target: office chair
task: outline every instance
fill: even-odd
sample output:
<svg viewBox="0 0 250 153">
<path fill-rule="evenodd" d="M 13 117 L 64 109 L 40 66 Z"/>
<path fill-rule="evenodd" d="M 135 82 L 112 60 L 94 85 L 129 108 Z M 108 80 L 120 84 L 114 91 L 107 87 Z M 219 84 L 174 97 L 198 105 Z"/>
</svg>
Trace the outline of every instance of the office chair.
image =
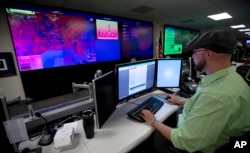
<svg viewBox="0 0 250 153">
<path fill-rule="evenodd" d="M 232 137 L 230 138 L 230 142 L 218 148 L 215 152 L 216 153 L 249 153 L 250 149 L 250 148 L 249 144 L 244 145 L 246 146 L 241 146 L 241 149 L 239 146 L 235 147 L 236 142 L 237 143 L 241 144 L 241 142 L 246 141 L 244 142 L 249 143 L 250 141 L 250 131 L 249 131 L 244 134 L 244 135 L 236 137 Z M 178 150 L 178 149 L 173 148 L 169 148 L 171 151 L 171 153 L 186 153 L 188 152 Z M 194 152 L 196 153 L 200 153 L 199 150 L 198 152 Z"/>
<path fill-rule="evenodd" d="M 133 58 L 129 61 L 132 63 L 137 61 L 136 58 Z"/>
<path fill-rule="evenodd" d="M 240 146 L 243 148 L 235 147 L 236 142 L 237 143 L 241 144 L 241 142 L 246 141 L 246 143 L 248 143 L 250 142 L 250 131 L 247 131 L 244 135 L 236 137 L 232 137 L 230 138 L 230 142 L 218 148 L 215 153 L 249 153 L 250 148 L 248 144 L 245 146 Z"/>
<path fill-rule="evenodd" d="M 245 141 L 248 143 L 250 142 L 250 131 L 247 131 L 244 135 L 236 137 L 231 137 L 229 143 L 226 144 L 217 149 L 215 153 L 227 153 L 225 152 L 234 153 L 249 153 L 250 151 L 249 151 L 250 149 L 249 144 L 245 146 L 242 148 L 234 148 L 236 142 L 242 143 L 240 142 Z M 246 65 L 240 65 L 242 66 L 237 67 L 236 71 L 240 74 L 250 87 L 250 66 Z"/>
<path fill-rule="evenodd" d="M 236 70 L 243 78 L 247 83 L 250 87 L 250 65 L 240 65 L 242 66 L 238 66 Z"/>
</svg>

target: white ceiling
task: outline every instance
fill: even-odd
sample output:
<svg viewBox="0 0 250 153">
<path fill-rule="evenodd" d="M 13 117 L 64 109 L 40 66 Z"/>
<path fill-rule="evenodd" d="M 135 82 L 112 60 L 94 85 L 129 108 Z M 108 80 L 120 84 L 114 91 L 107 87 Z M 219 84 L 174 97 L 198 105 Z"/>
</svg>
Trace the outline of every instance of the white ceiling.
<svg viewBox="0 0 250 153">
<path fill-rule="evenodd" d="M 46 5 L 56 7 L 65 8 L 90 12 L 98 13 L 115 16 L 142 20 L 149 21 L 161 24 L 167 24 L 176 26 L 204 31 L 211 29 L 216 29 L 216 28 L 229 30 L 233 32 L 238 39 L 245 39 L 250 38 L 250 36 L 229 27 L 232 25 L 244 24 L 250 29 L 250 0 L 18 0 L 18 2 L 29 2 L 27 3 Z M 207 19 L 207 15 L 225 12 L 230 14 L 233 18 L 219 21 L 214 21 L 208 18 Z M 133 11 L 137 7 L 140 13 Z M 148 10 L 152 10 L 148 12 L 143 12 Z M 8 0 L 11 1 L 16 1 L 14 0 Z"/>
</svg>

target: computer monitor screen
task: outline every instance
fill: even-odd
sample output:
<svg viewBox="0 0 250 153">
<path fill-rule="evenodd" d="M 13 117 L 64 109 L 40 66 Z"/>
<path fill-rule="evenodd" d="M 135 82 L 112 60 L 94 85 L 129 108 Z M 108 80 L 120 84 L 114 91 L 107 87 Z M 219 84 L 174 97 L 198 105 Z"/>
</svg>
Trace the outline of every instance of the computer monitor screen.
<svg viewBox="0 0 250 153">
<path fill-rule="evenodd" d="M 249 47 L 250 47 L 250 39 L 246 40 L 246 46 Z"/>
<path fill-rule="evenodd" d="M 116 65 L 117 87 L 117 93 L 118 101 L 127 100 L 133 96 L 137 95 L 145 91 L 146 92 L 151 90 L 154 88 L 155 76 L 155 71 L 156 61 L 151 59 L 152 60 L 148 60 L 138 61 L 133 63 L 129 63 Z"/>
<path fill-rule="evenodd" d="M 173 55 L 182 55 L 185 51 L 187 49 L 187 45 L 200 34 L 200 32 L 196 30 L 187 29 L 173 26 L 168 25 L 164 25 L 164 40 L 163 45 L 164 49 L 163 52 L 164 56 Z"/>
<path fill-rule="evenodd" d="M 157 74 L 156 72 L 157 77 L 156 82 L 156 87 L 159 88 L 179 88 L 181 80 L 182 64 L 182 59 L 158 59 L 157 62 Z"/>
<path fill-rule="evenodd" d="M 113 112 L 116 108 L 115 90 L 114 81 L 115 80 L 113 71 L 110 71 L 110 72 L 103 74 L 103 75 L 92 80 L 93 86 L 94 99 L 96 116 L 96 127 L 100 129 L 108 119 Z"/>
</svg>

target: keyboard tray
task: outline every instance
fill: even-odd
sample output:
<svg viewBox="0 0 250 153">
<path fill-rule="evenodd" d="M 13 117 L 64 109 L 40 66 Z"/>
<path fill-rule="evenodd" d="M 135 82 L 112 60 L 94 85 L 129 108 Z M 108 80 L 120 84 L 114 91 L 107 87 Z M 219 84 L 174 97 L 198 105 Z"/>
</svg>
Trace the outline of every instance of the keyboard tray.
<svg viewBox="0 0 250 153">
<path fill-rule="evenodd" d="M 141 122 L 145 122 L 145 121 L 140 115 L 141 110 L 146 109 L 150 110 L 154 115 L 163 105 L 165 103 L 163 102 L 158 99 L 154 97 L 151 97 L 149 98 L 132 109 L 128 112 L 127 111 L 127 115 L 133 119 L 135 119 L 137 121 Z"/>
</svg>

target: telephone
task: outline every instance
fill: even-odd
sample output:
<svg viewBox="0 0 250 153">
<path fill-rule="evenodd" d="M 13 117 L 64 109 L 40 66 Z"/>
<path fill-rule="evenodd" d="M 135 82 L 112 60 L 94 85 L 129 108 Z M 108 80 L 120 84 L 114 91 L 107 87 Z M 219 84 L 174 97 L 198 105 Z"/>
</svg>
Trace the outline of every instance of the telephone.
<svg viewBox="0 0 250 153">
<path fill-rule="evenodd" d="M 21 153 L 41 153 L 42 152 L 42 148 L 40 147 L 32 149 L 27 148 L 24 148 Z"/>
<path fill-rule="evenodd" d="M 182 82 L 180 88 L 180 96 L 187 98 L 191 97 L 195 92 L 197 88 L 198 84 L 198 83 L 191 81 L 187 81 L 189 82 Z"/>
</svg>

